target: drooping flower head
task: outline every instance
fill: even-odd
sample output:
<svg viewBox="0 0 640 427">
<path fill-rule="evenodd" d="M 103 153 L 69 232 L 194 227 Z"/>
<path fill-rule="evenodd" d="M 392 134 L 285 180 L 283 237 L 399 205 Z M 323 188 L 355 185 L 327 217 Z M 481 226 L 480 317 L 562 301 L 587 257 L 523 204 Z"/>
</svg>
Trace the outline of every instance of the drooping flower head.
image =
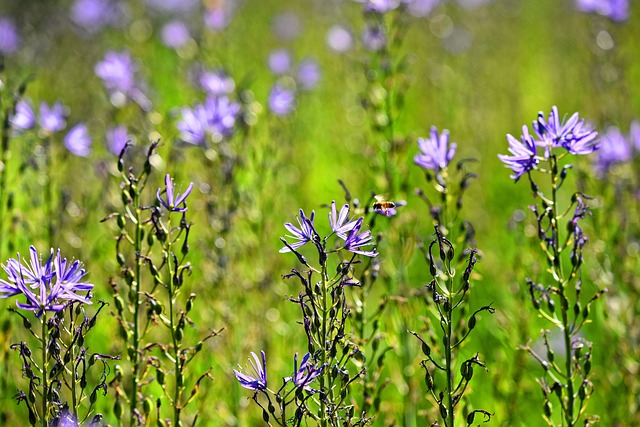
<svg viewBox="0 0 640 427">
<path fill-rule="evenodd" d="M 307 353 L 304 355 L 299 367 L 298 368 L 297 361 L 298 354 L 294 354 L 294 367 L 292 376 L 284 378 L 285 382 L 291 381 L 298 388 L 302 388 L 308 391 L 315 391 L 309 385 L 314 379 L 320 375 L 324 367 L 325 366 L 318 367 L 311 363 L 310 362 L 311 353 Z"/>
<path fill-rule="evenodd" d="M 313 221 L 314 221 L 315 212 L 313 210 L 309 218 L 305 216 L 304 212 L 301 208 L 299 211 L 299 216 L 297 219 L 300 228 L 295 227 L 294 225 L 288 222 L 284 224 L 285 228 L 289 231 L 290 235 L 285 236 L 286 238 L 296 240 L 292 243 L 286 242 L 290 245 L 284 247 L 279 250 L 280 253 L 285 253 L 290 252 L 292 248 L 295 250 L 304 245 L 308 242 L 313 240 L 316 233 L 314 227 Z"/>
<path fill-rule="evenodd" d="M 73 154 L 80 157 L 88 157 L 91 152 L 91 148 L 92 140 L 90 136 L 86 124 L 78 124 L 69 130 L 67 134 L 64 138 L 64 146 Z"/>
<path fill-rule="evenodd" d="M 241 386 L 248 389 L 256 391 L 263 391 L 267 389 L 266 357 L 264 351 L 261 351 L 262 363 L 254 352 L 250 352 L 253 359 L 249 359 L 250 368 L 246 369 L 238 365 L 239 370 L 234 369 L 233 371 Z"/>
<path fill-rule="evenodd" d="M 190 183 L 187 189 L 184 193 L 174 193 L 174 188 L 173 181 L 168 173 L 166 174 L 165 181 L 165 199 L 161 198 L 162 189 L 157 189 L 157 198 L 161 205 L 171 212 L 185 212 L 187 209 L 185 201 L 191 192 L 193 187 L 193 183 Z M 179 205 L 185 205 L 182 207 Z"/>
<path fill-rule="evenodd" d="M 89 292 L 95 285 L 81 281 L 85 275 L 85 271 L 79 261 L 75 261 L 69 264 L 66 259 L 62 258 L 59 249 L 55 258 L 53 248 L 49 257 L 44 263 L 35 247 L 30 246 L 30 262 L 23 262 L 20 254 L 15 258 L 9 259 L 2 267 L 8 276 L 8 280 L 0 280 L 0 297 L 4 298 L 14 295 L 22 294 L 26 299 L 26 303 L 15 302 L 20 309 L 34 311 L 36 316 L 40 317 L 45 311 L 61 311 L 69 301 L 76 301 L 86 304 L 91 304 L 90 299 L 77 293 L 80 292 Z"/>
<path fill-rule="evenodd" d="M 457 145 L 454 143 L 449 144 L 449 130 L 444 130 L 439 136 L 436 126 L 431 126 L 430 135 L 428 139 L 422 138 L 418 138 L 418 145 L 421 153 L 414 157 L 414 162 L 420 166 L 427 169 L 431 169 L 438 172 L 446 168 L 455 155 Z"/>
<path fill-rule="evenodd" d="M 560 147 L 564 148 L 572 154 L 587 154 L 592 152 L 597 149 L 596 138 L 598 133 L 585 123 L 584 119 L 580 119 L 578 113 L 575 113 L 566 120 L 560 118 L 557 107 L 553 106 L 547 120 L 543 112 L 539 112 L 537 120 L 533 122 L 533 128 L 540 140 L 537 144 L 546 148 L 545 157 L 549 157 L 551 149 Z"/>
<path fill-rule="evenodd" d="M 509 150 L 512 155 L 505 155 L 499 154 L 498 156 L 501 161 L 514 172 L 510 177 L 516 181 L 523 175 L 536 167 L 539 162 L 537 155 L 537 145 L 530 133 L 528 128 L 525 124 L 522 128 L 522 133 L 520 141 L 508 133 L 507 138 L 509 145 Z"/>
</svg>

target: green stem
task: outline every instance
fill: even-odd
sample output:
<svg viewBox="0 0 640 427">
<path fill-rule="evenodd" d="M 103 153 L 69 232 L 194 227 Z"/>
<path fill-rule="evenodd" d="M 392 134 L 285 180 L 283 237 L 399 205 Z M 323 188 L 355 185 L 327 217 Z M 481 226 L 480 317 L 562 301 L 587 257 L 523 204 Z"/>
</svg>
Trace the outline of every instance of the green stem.
<svg viewBox="0 0 640 427">
<path fill-rule="evenodd" d="M 173 402 L 174 410 L 174 425 L 180 426 L 180 419 L 181 405 L 180 401 L 182 384 L 182 375 L 180 361 L 180 354 L 179 343 L 177 337 L 177 332 L 175 327 L 174 312 L 175 286 L 174 288 L 174 273 L 171 256 L 171 249 L 172 245 L 171 236 L 171 213 L 170 211 L 167 223 L 167 241 L 165 253 L 169 276 L 168 286 L 170 327 L 174 352 L 173 356 L 175 365 L 175 385 Z"/>
<path fill-rule="evenodd" d="M 566 293 L 562 264 L 560 256 L 561 252 L 559 246 L 560 242 L 559 235 L 557 197 L 558 183 L 557 164 L 557 160 L 555 156 L 550 157 L 551 166 L 552 188 L 552 226 L 554 238 L 553 247 L 554 254 L 553 267 L 558 285 L 561 301 L 561 310 L 566 361 L 565 362 L 567 389 L 567 404 L 564 410 L 564 417 L 568 427 L 574 427 L 574 393 L 572 356 L 571 335 L 572 333 L 568 316 L 565 291 Z"/>
<path fill-rule="evenodd" d="M 132 366 L 132 384 L 130 404 L 130 426 L 136 425 L 136 421 L 135 412 L 137 408 L 138 402 L 139 373 L 140 369 L 138 355 L 139 357 L 140 331 L 139 317 L 140 305 L 140 294 L 139 290 L 141 281 L 141 266 L 142 260 L 141 256 L 142 244 L 142 227 L 140 214 L 141 214 L 138 189 L 132 188 L 135 217 L 135 238 L 134 242 L 135 248 L 135 280 L 130 291 L 134 293 L 134 319 L 133 336 L 130 354 Z"/>
<path fill-rule="evenodd" d="M 74 312 L 74 306 L 72 303 L 69 307 L 70 313 L 70 318 L 71 344 L 68 350 L 70 352 L 71 370 L 71 386 L 72 404 L 74 419 L 78 420 L 78 403 L 76 393 L 76 364 L 74 351 L 75 345 L 75 335 Z"/>
<path fill-rule="evenodd" d="M 46 319 L 46 312 L 43 311 L 41 318 L 41 332 L 42 354 L 42 412 L 41 423 L 42 427 L 46 427 L 47 425 L 48 394 L 48 386 L 47 373 L 48 369 L 47 356 L 47 342 Z"/>
<path fill-rule="evenodd" d="M 454 427 L 454 397 L 453 383 L 454 381 L 453 374 L 452 337 L 453 299 L 453 284 L 450 275 L 447 281 L 447 298 L 448 300 L 447 309 L 445 313 L 447 325 L 446 326 L 446 342 L 445 349 L 447 385 L 447 418 L 444 424 L 448 427 Z"/>
<path fill-rule="evenodd" d="M 45 171 L 46 176 L 45 199 L 45 203 L 48 221 L 47 222 L 47 236 L 49 247 L 53 247 L 54 233 L 54 221 L 53 194 L 52 174 L 53 166 L 53 149 L 51 141 L 51 137 L 47 136 L 44 140 Z"/>
<path fill-rule="evenodd" d="M 327 334 L 327 276 L 326 263 L 323 263 L 321 273 L 322 277 L 321 290 L 321 301 L 322 305 L 321 309 L 322 315 L 321 328 L 321 366 L 326 366 L 327 360 L 326 343 L 328 339 Z M 322 397 L 321 396 L 320 403 L 321 427 L 327 427 L 327 421 L 326 406 Z M 321 389 L 325 390 L 325 378 L 329 377 L 324 374 L 320 376 L 320 383 Z M 331 399 L 331 387 L 328 387 L 327 394 L 330 401 Z M 330 369 L 324 369 L 325 372 L 330 372 Z"/>
</svg>

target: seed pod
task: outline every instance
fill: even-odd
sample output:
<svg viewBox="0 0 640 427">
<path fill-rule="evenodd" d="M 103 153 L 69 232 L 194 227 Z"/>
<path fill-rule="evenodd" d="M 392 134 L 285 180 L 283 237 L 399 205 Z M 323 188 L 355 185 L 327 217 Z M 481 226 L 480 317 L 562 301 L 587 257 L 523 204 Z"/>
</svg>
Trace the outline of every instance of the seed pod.
<svg viewBox="0 0 640 427">
<path fill-rule="evenodd" d="M 143 411 L 146 417 L 147 416 L 151 413 L 152 407 L 152 402 L 150 398 L 146 398 L 143 402 Z"/>
<path fill-rule="evenodd" d="M 433 389 L 434 385 L 433 379 L 428 369 L 425 369 L 425 383 L 427 387 L 427 391 L 431 391 Z"/>
<path fill-rule="evenodd" d="M 439 405 L 439 409 L 441 416 L 443 419 L 447 419 L 447 410 L 445 406 L 441 403 Z"/>
<path fill-rule="evenodd" d="M 551 402 L 547 400 L 544 404 L 544 413 L 547 418 L 550 418 L 552 413 L 552 406 Z"/>
<path fill-rule="evenodd" d="M 121 418 L 123 414 L 123 407 L 118 397 L 116 397 L 116 399 L 114 403 L 114 413 L 116 417 L 116 419 L 121 419 Z"/>
<path fill-rule="evenodd" d="M 475 314 L 471 316 L 468 323 L 468 327 L 469 331 L 473 330 L 476 324 L 476 319 Z"/>
<path fill-rule="evenodd" d="M 164 385 L 165 379 L 165 374 L 162 369 L 158 367 L 157 369 L 156 367 L 156 378 L 157 382 L 161 385 Z"/>
<path fill-rule="evenodd" d="M 429 357 L 431 352 L 430 346 L 424 342 L 422 344 L 422 351 L 425 356 Z"/>
<path fill-rule="evenodd" d="M 467 425 L 471 425 L 474 421 L 475 415 L 475 411 L 473 411 L 467 415 L 466 419 Z"/>
<path fill-rule="evenodd" d="M 126 226 L 126 220 L 124 215 L 120 214 L 117 217 L 117 224 L 120 229 L 124 229 Z"/>
</svg>

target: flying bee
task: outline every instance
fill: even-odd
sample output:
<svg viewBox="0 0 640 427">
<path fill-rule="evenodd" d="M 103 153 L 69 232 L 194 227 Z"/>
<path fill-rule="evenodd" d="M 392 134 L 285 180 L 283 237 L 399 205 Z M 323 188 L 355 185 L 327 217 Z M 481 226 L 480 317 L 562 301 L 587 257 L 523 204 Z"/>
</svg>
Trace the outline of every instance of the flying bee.
<svg viewBox="0 0 640 427">
<path fill-rule="evenodd" d="M 385 200 L 382 196 L 376 195 L 375 197 L 375 201 L 372 206 L 373 211 L 380 214 L 387 216 L 392 216 L 396 214 L 396 209 L 395 211 L 396 206 L 404 205 L 404 203 L 398 204 L 396 202 Z"/>
</svg>

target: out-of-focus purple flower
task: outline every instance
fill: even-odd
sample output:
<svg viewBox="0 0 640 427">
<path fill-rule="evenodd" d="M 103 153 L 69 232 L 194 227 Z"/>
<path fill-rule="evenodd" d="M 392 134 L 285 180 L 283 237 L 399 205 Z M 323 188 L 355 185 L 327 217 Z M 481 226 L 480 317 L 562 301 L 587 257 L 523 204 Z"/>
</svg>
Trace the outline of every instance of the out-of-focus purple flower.
<svg viewBox="0 0 640 427">
<path fill-rule="evenodd" d="M 360 234 L 358 234 L 362 225 L 364 218 L 360 217 L 356 222 L 353 228 L 346 237 L 343 247 L 350 252 L 370 257 L 376 257 L 378 254 L 375 248 L 372 250 L 363 250 L 362 248 L 373 244 L 370 230 L 365 231 Z"/>
<path fill-rule="evenodd" d="M 400 0 L 354 0 L 359 3 L 363 3 L 364 11 L 370 13 L 376 13 L 383 14 L 395 9 L 400 5 Z"/>
<path fill-rule="evenodd" d="M 32 128 L 35 124 L 35 113 L 33 108 L 31 102 L 27 100 L 21 99 L 16 105 L 15 113 L 10 119 L 11 128 L 16 132 L 20 133 L 28 130 Z"/>
<path fill-rule="evenodd" d="M 302 60 L 298 66 L 297 71 L 297 81 L 301 89 L 306 90 L 313 90 L 317 85 L 321 77 L 321 73 L 319 65 L 317 61 L 311 58 L 307 58 Z"/>
<path fill-rule="evenodd" d="M 638 120 L 633 120 L 630 125 L 629 138 L 631 143 L 635 149 L 636 151 L 640 152 L 640 121 Z"/>
<path fill-rule="evenodd" d="M 386 46 L 387 42 L 387 37 L 384 30 L 383 26 L 377 23 L 366 23 L 362 31 L 362 41 L 366 49 L 370 51 L 377 52 L 382 50 Z"/>
<path fill-rule="evenodd" d="M 120 18 L 118 8 L 112 0 L 76 0 L 71 7 L 70 16 L 72 21 L 77 25 L 89 33 L 93 34 L 98 32 L 105 27 L 115 25 Z"/>
<path fill-rule="evenodd" d="M 68 266 L 67 260 L 62 258 L 59 249 L 55 260 L 53 248 L 47 261 L 43 264 L 41 258 L 34 246 L 30 246 L 31 261 L 23 263 L 19 253 L 17 259 L 10 259 L 2 266 L 8 277 L 8 281 L 0 281 L 0 297 L 7 297 L 12 295 L 23 294 L 26 298 L 26 303 L 16 302 L 19 308 L 35 312 L 36 317 L 40 317 L 45 311 L 59 311 L 63 309 L 68 301 L 76 301 L 86 304 L 91 304 L 90 299 L 77 293 L 93 290 L 94 285 L 87 282 L 82 282 L 85 272 L 80 261 L 75 261 Z M 31 290 L 37 288 L 37 293 Z"/>
<path fill-rule="evenodd" d="M 213 8 L 208 8 L 204 13 L 204 23 L 207 28 L 214 31 L 222 31 L 229 25 L 233 17 L 235 10 L 235 2 L 224 1 L 221 5 L 214 4 Z"/>
<path fill-rule="evenodd" d="M 336 205 L 335 201 L 332 201 L 331 210 L 329 217 L 329 221 L 332 231 L 338 236 L 343 239 L 346 239 L 347 235 L 356 225 L 358 221 L 348 221 L 348 217 L 350 209 L 348 204 L 343 205 L 339 213 L 337 213 Z"/>
<path fill-rule="evenodd" d="M 326 37 L 326 41 L 329 48 L 336 52 L 340 53 L 344 53 L 352 49 L 353 45 L 353 35 L 348 29 L 343 26 L 337 24 L 328 29 Z"/>
<path fill-rule="evenodd" d="M 615 127 L 610 127 L 602 137 L 600 141 L 600 148 L 597 152 L 594 162 L 594 169 L 599 176 L 603 176 L 614 164 L 626 162 L 631 159 L 633 155 L 631 143 L 627 140 L 619 129 Z"/>
<path fill-rule="evenodd" d="M 287 116 L 295 110 L 295 103 L 296 99 L 294 90 L 280 83 L 275 83 L 271 90 L 268 97 L 268 106 L 271 112 L 277 116 L 282 117 Z"/>
<path fill-rule="evenodd" d="M 232 77 L 228 75 L 222 70 L 216 70 L 212 71 L 206 71 L 201 73 L 198 80 L 201 87 L 209 94 L 215 96 L 231 94 L 235 88 L 235 83 Z"/>
<path fill-rule="evenodd" d="M 127 127 L 124 125 L 118 125 L 107 129 L 105 134 L 107 146 L 110 152 L 116 155 L 120 155 L 125 146 L 130 139 L 128 133 Z"/>
<path fill-rule="evenodd" d="M 527 125 L 522 126 L 522 132 L 521 141 L 509 134 L 506 136 L 509 143 L 509 150 L 513 155 L 498 155 L 499 159 L 514 172 L 510 177 L 516 181 L 524 174 L 535 168 L 539 161 L 537 154 L 537 148 L 536 143 L 530 134 Z"/>
<path fill-rule="evenodd" d="M 79 427 L 79 424 L 73 415 L 67 410 L 63 410 L 53 421 L 53 425 L 60 427 Z"/>
<path fill-rule="evenodd" d="M 185 24 L 185 23 L 179 20 L 174 20 L 167 23 L 162 27 L 161 34 L 161 39 L 164 45 L 170 48 L 179 49 L 189 42 L 191 38 L 189 28 Z"/>
<path fill-rule="evenodd" d="M 50 109 L 46 102 L 41 102 L 39 110 L 39 124 L 42 129 L 43 130 L 48 133 L 54 133 L 66 128 L 66 123 L 64 105 L 60 102 L 56 102 Z"/>
<path fill-rule="evenodd" d="M 78 124 L 70 129 L 66 136 L 64 138 L 64 145 L 74 155 L 82 157 L 88 157 L 91 152 L 91 147 L 92 141 L 87 128 L 86 124 Z"/>
<path fill-rule="evenodd" d="M 310 352 L 304 355 L 299 367 L 298 368 L 297 361 L 298 354 L 294 354 L 294 366 L 293 375 L 290 377 L 284 377 L 285 382 L 291 381 L 298 388 L 302 388 L 308 391 L 315 391 L 309 385 L 315 378 L 319 376 L 324 368 L 324 366 L 318 367 L 310 363 Z"/>
<path fill-rule="evenodd" d="M 418 138 L 418 145 L 421 153 L 414 157 L 414 162 L 418 165 L 424 168 L 433 170 L 437 172 L 447 167 L 450 162 L 453 158 L 455 154 L 457 145 L 454 143 L 449 144 L 449 131 L 445 130 L 439 135 L 436 127 L 432 126 L 430 130 L 430 139 Z"/>
<path fill-rule="evenodd" d="M 192 109 L 187 107 L 183 108 L 181 118 L 178 122 L 177 127 L 180 132 L 180 139 L 188 143 L 196 145 L 202 145 L 205 141 L 207 127 L 206 123 L 207 121 L 205 109 L 203 105 L 199 105 Z"/>
<path fill-rule="evenodd" d="M 249 359 L 251 368 L 246 369 L 238 365 L 239 370 L 234 369 L 233 371 L 241 386 L 248 389 L 256 391 L 263 391 L 267 389 L 266 357 L 264 351 L 261 351 L 262 363 L 254 352 L 250 352 L 253 359 Z"/>
<path fill-rule="evenodd" d="M 183 212 L 187 211 L 187 207 L 185 201 L 191 192 L 193 187 L 193 183 L 190 183 L 188 187 L 183 194 L 177 193 L 174 194 L 174 190 L 173 181 L 168 173 L 165 178 L 165 193 L 166 199 L 161 198 L 162 189 L 157 189 L 157 198 L 161 205 L 171 212 Z M 185 206 L 180 207 L 181 203 Z"/>
<path fill-rule="evenodd" d="M 270 71 L 276 75 L 282 75 L 287 73 L 291 70 L 292 66 L 292 60 L 291 55 L 288 50 L 284 49 L 277 49 L 270 53 L 268 62 Z"/>
<path fill-rule="evenodd" d="M 224 137 L 228 137 L 233 134 L 237 116 L 240 111 L 240 104 L 233 102 L 226 96 L 208 96 L 204 104 L 204 110 L 206 122 L 206 129 L 211 135 L 214 141 L 219 141 Z"/>
<path fill-rule="evenodd" d="M 576 6 L 579 11 L 587 13 L 596 13 L 618 22 L 625 21 L 629 16 L 629 0 L 576 0 Z"/>
<path fill-rule="evenodd" d="M 537 144 L 546 148 L 545 156 L 548 157 L 552 148 L 563 147 L 568 150 L 571 154 L 587 154 L 592 152 L 598 148 L 596 141 L 597 136 L 597 132 L 585 123 L 583 119 L 579 119 L 578 112 L 574 113 L 568 120 L 560 120 L 557 107 L 553 106 L 547 121 L 545 120 L 543 112 L 539 112 L 538 118 L 533 124 L 533 128 L 540 139 Z"/>
<path fill-rule="evenodd" d="M 274 32 L 280 39 L 285 40 L 290 40 L 294 39 L 299 36 L 301 28 L 299 19 L 297 15 L 293 12 L 285 12 L 278 15 L 274 18 L 272 27 Z"/>
<path fill-rule="evenodd" d="M 106 53 L 104 59 L 96 64 L 94 71 L 97 76 L 102 80 L 107 90 L 111 93 L 119 92 L 126 95 L 133 94 L 135 87 L 135 77 L 136 67 L 129 52 L 124 51 L 120 52 L 111 51 Z"/>
<path fill-rule="evenodd" d="M 427 16 L 444 0 L 402 0 L 409 13 L 413 16 L 418 18 L 422 18 Z"/>
<path fill-rule="evenodd" d="M 0 54 L 5 55 L 10 55 L 18 50 L 20 43 L 20 39 L 15 25 L 10 18 L 0 16 Z"/>
<path fill-rule="evenodd" d="M 294 225 L 288 222 L 284 224 L 285 227 L 292 235 L 286 235 L 287 238 L 297 240 L 284 247 L 279 250 L 280 253 L 286 253 L 291 251 L 291 249 L 297 249 L 313 239 L 316 233 L 313 224 L 315 213 L 313 210 L 311 215 L 308 219 L 301 208 L 299 211 L 299 217 L 297 218 L 300 228 L 295 227 Z"/>
</svg>

